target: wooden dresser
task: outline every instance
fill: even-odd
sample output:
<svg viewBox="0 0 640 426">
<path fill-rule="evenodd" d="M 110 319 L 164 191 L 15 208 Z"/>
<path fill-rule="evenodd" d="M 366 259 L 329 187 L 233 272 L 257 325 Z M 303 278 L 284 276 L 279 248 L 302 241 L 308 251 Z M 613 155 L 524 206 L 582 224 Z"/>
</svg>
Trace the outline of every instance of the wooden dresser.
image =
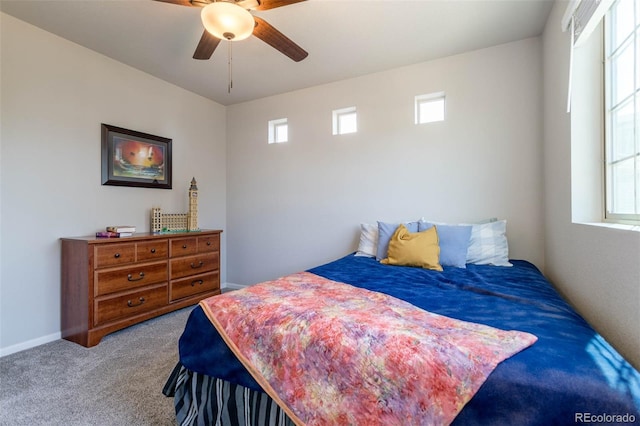
<svg viewBox="0 0 640 426">
<path fill-rule="evenodd" d="M 62 282 L 61 309 L 62 337 L 86 347 L 94 346 L 107 334 L 165 313 L 198 303 L 202 299 L 220 293 L 220 230 L 203 230 L 198 232 L 162 234 L 150 234 L 138 233 L 131 237 L 115 238 L 100 238 L 90 237 L 62 238 L 61 278 Z"/>
</svg>

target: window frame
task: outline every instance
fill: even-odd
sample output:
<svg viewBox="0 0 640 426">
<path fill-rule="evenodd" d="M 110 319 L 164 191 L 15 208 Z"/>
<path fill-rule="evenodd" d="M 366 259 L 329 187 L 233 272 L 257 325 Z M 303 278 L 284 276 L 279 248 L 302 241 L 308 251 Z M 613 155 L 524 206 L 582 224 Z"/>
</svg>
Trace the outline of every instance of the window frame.
<svg viewBox="0 0 640 426">
<path fill-rule="evenodd" d="M 446 117 L 446 95 L 444 91 L 441 91 L 427 94 L 416 95 L 414 99 L 414 122 L 416 125 L 433 123 L 438 122 L 445 121 Z M 423 111 L 422 106 L 426 104 L 436 103 L 442 102 L 442 116 L 439 115 L 435 118 L 423 117 Z"/>
<path fill-rule="evenodd" d="M 640 93 L 640 26 L 640 0 L 633 1 L 634 8 L 633 29 L 622 41 L 615 40 L 615 45 L 612 49 L 614 34 L 616 30 L 612 22 L 621 0 L 615 0 L 605 17 L 604 36 L 604 55 L 603 59 L 604 73 L 604 118 L 605 128 L 603 145 L 604 155 L 604 213 L 604 222 L 639 224 L 640 220 Z M 616 193 L 616 187 L 612 176 L 617 165 L 626 161 L 632 161 L 632 203 L 635 213 L 622 212 L 616 211 L 616 204 L 622 196 Z M 616 131 L 619 127 L 614 125 L 614 115 L 629 106 L 632 110 L 632 146 L 630 154 L 616 158 L 614 153 L 623 143 L 616 138 Z M 633 65 L 632 78 L 633 84 L 630 92 L 618 99 L 614 99 L 618 86 L 615 74 L 616 61 L 624 54 L 626 49 L 631 49 Z"/>
<path fill-rule="evenodd" d="M 352 107 L 349 107 L 337 109 L 332 111 L 332 133 L 335 137 L 335 135 L 343 135 L 357 133 L 358 129 L 357 110 L 355 106 Z M 354 116 L 354 125 L 352 129 L 344 129 L 343 119 L 350 116 Z"/>
<path fill-rule="evenodd" d="M 288 118 L 282 118 L 278 119 L 268 120 L 268 144 L 277 144 L 289 142 L 288 131 Z M 286 133 L 284 139 L 281 140 L 279 137 L 279 129 L 286 128 Z"/>
</svg>

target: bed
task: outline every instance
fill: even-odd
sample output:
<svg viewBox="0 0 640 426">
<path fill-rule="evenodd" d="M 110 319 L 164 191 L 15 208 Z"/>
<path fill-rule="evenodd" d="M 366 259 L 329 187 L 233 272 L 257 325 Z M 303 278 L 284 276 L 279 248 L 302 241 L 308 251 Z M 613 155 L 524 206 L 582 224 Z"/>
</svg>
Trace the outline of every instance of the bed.
<svg viewBox="0 0 640 426">
<path fill-rule="evenodd" d="M 469 263 L 461 267 L 442 265 L 441 270 L 384 264 L 374 256 L 365 256 L 355 253 L 306 271 L 311 276 L 386 295 L 443 317 L 504 330 L 515 330 L 535 337 L 534 341 L 501 360 L 491 371 L 451 420 L 454 425 L 542 425 L 588 423 L 631 424 L 640 421 L 640 374 L 560 297 L 553 287 L 533 264 L 522 260 L 508 260 L 508 266 Z M 264 381 L 255 378 L 243 359 L 233 352 L 212 321 L 204 303 L 192 310 L 179 344 L 180 359 L 165 388 L 165 394 L 174 395 L 177 420 L 180 425 L 213 424 L 289 425 L 306 423 L 289 415 L 291 411 Z M 414 419 L 402 424 L 431 424 L 440 422 Z M 371 424 L 357 421 L 336 422 L 335 424 Z"/>
</svg>

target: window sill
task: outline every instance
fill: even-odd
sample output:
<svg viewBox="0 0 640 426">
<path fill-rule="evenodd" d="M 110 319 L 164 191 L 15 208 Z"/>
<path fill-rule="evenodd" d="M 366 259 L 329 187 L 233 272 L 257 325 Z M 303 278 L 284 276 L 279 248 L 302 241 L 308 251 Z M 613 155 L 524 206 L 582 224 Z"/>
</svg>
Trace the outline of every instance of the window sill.
<svg viewBox="0 0 640 426">
<path fill-rule="evenodd" d="M 618 223 L 596 222 L 573 222 L 576 224 L 588 226 L 592 226 L 605 228 L 621 230 L 625 231 L 640 232 L 640 225 L 622 224 Z"/>
</svg>

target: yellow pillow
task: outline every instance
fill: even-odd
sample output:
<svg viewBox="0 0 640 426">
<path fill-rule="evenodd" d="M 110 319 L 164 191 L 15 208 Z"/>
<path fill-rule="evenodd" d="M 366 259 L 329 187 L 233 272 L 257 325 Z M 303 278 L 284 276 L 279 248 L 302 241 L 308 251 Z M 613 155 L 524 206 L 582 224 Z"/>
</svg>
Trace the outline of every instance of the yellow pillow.
<svg viewBox="0 0 640 426">
<path fill-rule="evenodd" d="M 440 246 L 436 227 L 434 226 L 425 231 L 414 233 L 409 232 L 404 225 L 400 225 L 396 230 L 390 240 L 388 250 L 388 257 L 382 260 L 381 263 L 393 265 L 411 266 L 415 266 L 438 271 L 443 270 L 439 262 Z"/>
</svg>

